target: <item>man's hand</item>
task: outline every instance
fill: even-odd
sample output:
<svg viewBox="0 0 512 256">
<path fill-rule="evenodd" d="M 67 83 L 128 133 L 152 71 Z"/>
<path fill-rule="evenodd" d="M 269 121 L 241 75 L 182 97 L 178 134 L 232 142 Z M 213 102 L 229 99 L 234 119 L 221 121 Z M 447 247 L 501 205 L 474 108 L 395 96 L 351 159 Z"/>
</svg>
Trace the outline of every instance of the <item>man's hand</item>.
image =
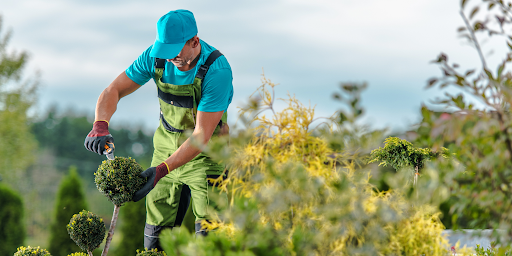
<svg viewBox="0 0 512 256">
<path fill-rule="evenodd" d="M 107 141 L 114 143 L 112 135 L 108 132 L 108 121 L 94 121 L 93 128 L 87 136 L 84 141 L 84 145 L 86 149 L 92 152 L 97 153 L 102 156 L 105 149 L 105 145 Z"/>
<path fill-rule="evenodd" d="M 170 172 L 165 162 L 162 163 L 156 167 L 151 167 L 146 170 L 140 174 L 143 178 L 148 178 L 146 183 L 140 190 L 135 193 L 132 200 L 136 202 L 142 199 L 143 198 L 155 187 L 159 180 Z"/>
</svg>

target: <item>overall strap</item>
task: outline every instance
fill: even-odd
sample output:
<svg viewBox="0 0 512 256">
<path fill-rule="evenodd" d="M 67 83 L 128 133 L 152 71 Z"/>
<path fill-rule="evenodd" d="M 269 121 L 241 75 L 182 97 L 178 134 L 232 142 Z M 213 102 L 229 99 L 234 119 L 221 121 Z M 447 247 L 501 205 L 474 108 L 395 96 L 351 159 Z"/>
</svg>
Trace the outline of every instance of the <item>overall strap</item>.
<svg viewBox="0 0 512 256">
<path fill-rule="evenodd" d="M 211 64 L 219 57 L 223 55 L 219 50 L 214 50 L 216 51 L 211 52 L 204 64 L 200 66 L 197 72 L 196 77 L 202 80 L 205 76 Z"/>
<path fill-rule="evenodd" d="M 155 69 L 160 68 L 166 69 L 165 68 L 166 59 L 155 58 Z"/>
</svg>

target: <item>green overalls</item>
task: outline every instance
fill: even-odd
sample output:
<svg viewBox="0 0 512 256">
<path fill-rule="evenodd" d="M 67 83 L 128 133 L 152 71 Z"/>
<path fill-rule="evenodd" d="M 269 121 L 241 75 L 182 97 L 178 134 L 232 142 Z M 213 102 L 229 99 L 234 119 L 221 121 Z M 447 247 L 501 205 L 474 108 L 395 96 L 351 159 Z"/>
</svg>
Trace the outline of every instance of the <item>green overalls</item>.
<svg viewBox="0 0 512 256">
<path fill-rule="evenodd" d="M 172 171 L 160 180 L 151 192 L 146 196 L 146 236 L 155 236 L 164 227 L 173 227 L 181 224 L 181 220 L 177 220 L 177 215 L 184 215 L 183 208 L 183 197 L 182 192 L 189 193 L 183 189 L 188 185 L 193 203 L 192 208 L 197 222 L 210 219 L 208 212 L 208 206 L 216 208 L 216 204 L 211 200 L 212 186 L 206 178 L 215 178 L 224 173 L 225 167 L 215 162 L 202 152 L 192 160 L 186 164 Z M 197 107 L 201 98 L 201 84 L 211 64 L 222 55 L 218 50 L 212 52 L 205 62 L 198 70 L 193 83 L 186 85 L 175 85 L 161 82 L 166 60 L 157 58 L 155 66 L 155 81 L 157 86 L 161 112 L 160 119 L 160 124 L 153 137 L 154 151 L 151 166 L 156 166 L 160 164 L 175 152 L 188 137 L 185 133 L 187 131 L 191 132 L 195 127 L 197 112 Z M 212 136 L 218 136 L 221 126 L 227 122 L 227 114 L 225 111 Z M 218 193 L 214 198 L 227 201 L 227 196 L 224 192 L 219 198 Z M 154 231 L 148 230 L 148 226 Z M 178 213 L 179 209 L 183 213 Z"/>
</svg>

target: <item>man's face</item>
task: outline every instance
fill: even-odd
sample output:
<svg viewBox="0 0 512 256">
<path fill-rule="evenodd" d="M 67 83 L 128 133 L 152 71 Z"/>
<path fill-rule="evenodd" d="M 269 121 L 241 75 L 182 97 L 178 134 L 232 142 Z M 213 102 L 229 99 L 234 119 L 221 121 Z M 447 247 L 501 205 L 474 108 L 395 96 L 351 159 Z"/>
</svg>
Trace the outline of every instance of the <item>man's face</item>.
<svg viewBox="0 0 512 256">
<path fill-rule="evenodd" d="M 194 58 L 193 53 L 193 48 L 191 43 L 186 43 L 179 54 L 174 58 L 172 59 L 167 59 L 167 61 L 169 61 L 173 63 L 176 67 L 182 67 L 192 62 Z"/>
</svg>

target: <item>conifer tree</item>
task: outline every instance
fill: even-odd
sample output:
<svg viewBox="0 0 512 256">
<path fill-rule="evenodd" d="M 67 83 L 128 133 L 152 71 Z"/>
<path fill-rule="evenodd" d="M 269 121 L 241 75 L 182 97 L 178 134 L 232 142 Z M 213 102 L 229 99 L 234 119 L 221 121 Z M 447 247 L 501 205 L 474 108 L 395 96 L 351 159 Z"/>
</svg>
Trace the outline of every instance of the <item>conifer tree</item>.
<svg viewBox="0 0 512 256">
<path fill-rule="evenodd" d="M 17 247 L 21 246 L 25 237 L 25 230 L 23 222 L 23 217 L 24 211 L 22 198 L 12 190 L 4 184 L 0 182 L 0 255 L 12 255 L 17 251 Z"/>
<path fill-rule="evenodd" d="M 69 236 L 66 226 L 73 215 L 87 208 L 87 206 L 80 178 L 81 177 L 77 174 L 76 167 L 71 166 L 69 170 L 69 174 L 62 179 L 58 192 L 54 218 L 51 228 L 51 232 L 49 246 L 49 250 L 53 256 L 66 256 L 71 253 L 76 252 L 81 250 Z"/>
</svg>

